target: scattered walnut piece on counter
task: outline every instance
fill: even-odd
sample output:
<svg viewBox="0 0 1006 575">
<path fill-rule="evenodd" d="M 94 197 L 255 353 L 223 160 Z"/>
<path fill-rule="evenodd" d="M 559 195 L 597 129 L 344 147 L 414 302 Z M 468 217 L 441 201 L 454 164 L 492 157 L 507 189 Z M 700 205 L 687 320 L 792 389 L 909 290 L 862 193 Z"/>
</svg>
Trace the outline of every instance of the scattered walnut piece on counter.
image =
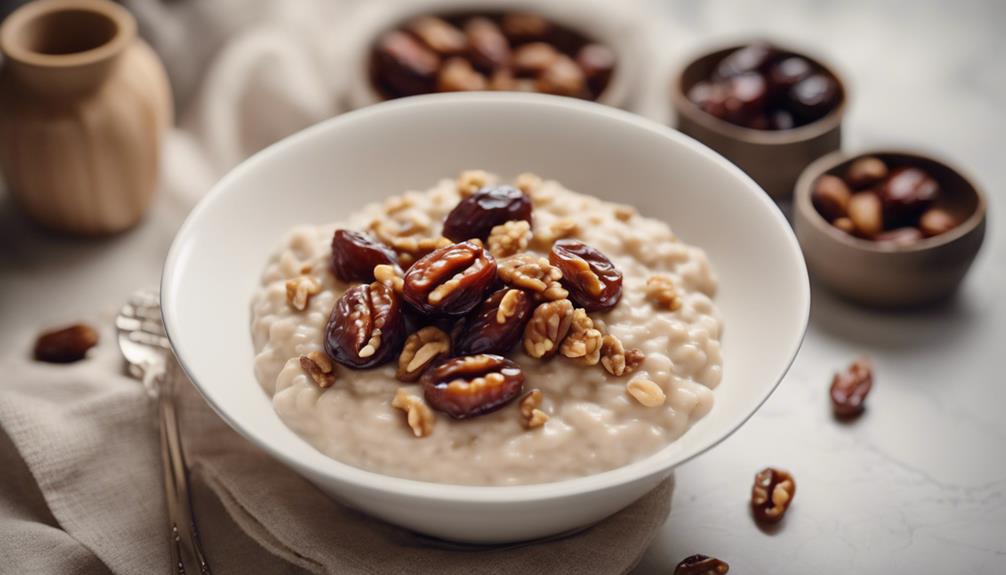
<svg viewBox="0 0 1006 575">
<path fill-rule="evenodd" d="M 537 409 L 541 406 L 543 395 L 539 389 L 532 389 L 519 401 L 519 408 L 526 428 L 531 429 L 541 427 L 548 421 L 549 417 L 544 411 Z"/>
<path fill-rule="evenodd" d="M 307 307 L 312 297 L 321 292 L 321 286 L 317 281 L 310 277 L 306 276 L 302 276 L 288 280 L 285 285 L 287 303 L 294 309 L 298 311 L 304 311 Z"/>
<path fill-rule="evenodd" d="M 652 302 L 671 311 L 679 310 L 682 304 L 673 280 L 670 276 L 662 274 L 656 274 L 647 279 L 646 286 L 646 297 Z"/>
<path fill-rule="evenodd" d="M 82 323 L 44 332 L 37 337 L 32 355 L 36 361 L 51 363 L 71 363 L 84 359 L 88 350 L 97 345 L 99 338 L 97 331 L 90 326 Z"/>
<path fill-rule="evenodd" d="M 399 388 L 396 393 L 391 403 L 392 407 L 399 409 L 405 412 L 407 417 L 407 422 L 416 437 L 427 437 L 432 433 L 435 417 L 431 410 L 421 398 L 411 394 L 403 388 Z"/>
<path fill-rule="evenodd" d="M 477 170 L 467 170 L 460 173 L 456 180 L 456 184 L 457 190 L 462 199 L 467 198 L 482 188 L 494 183 L 495 179 L 492 175 L 485 171 L 476 169 Z"/>
<path fill-rule="evenodd" d="M 573 311 L 569 333 L 562 343 L 560 349 L 563 356 L 573 359 L 578 359 L 586 365 L 596 365 L 600 360 L 603 335 L 599 330 L 595 328 L 593 322 L 584 309 L 578 308 Z"/>
<path fill-rule="evenodd" d="M 657 407 L 663 405 L 666 399 L 666 395 L 659 385 L 652 381 L 640 378 L 636 378 L 628 382 L 626 385 L 627 392 L 642 405 L 646 407 Z"/>
<path fill-rule="evenodd" d="M 504 258 L 526 250 L 531 238 L 531 227 L 529 222 L 522 220 L 512 220 L 500 225 L 493 227 L 487 240 L 487 248 L 495 258 Z"/>
<path fill-rule="evenodd" d="M 867 358 L 860 358 L 849 365 L 845 371 L 835 373 L 831 384 L 830 393 L 834 414 L 840 418 L 851 418 L 859 415 L 865 410 L 865 400 L 873 385 L 874 375 L 871 363 Z"/>
<path fill-rule="evenodd" d="M 572 304 L 569 300 L 561 299 L 540 304 L 534 311 L 524 331 L 523 346 L 528 355 L 534 358 L 549 358 L 557 353 L 561 342 L 568 334 L 574 311 Z"/>
<path fill-rule="evenodd" d="M 407 382 L 416 381 L 433 362 L 440 358 L 449 356 L 451 351 L 451 344 L 450 337 L 442 330 L 433 326 L 423 328 L 412 334 L 407 338 L 399 358 L 396 376 L 399 380 Z"/>
<path fill-rule="evenodd" d="M 729 572 L 729 565 L 725 562 L 719 559 L 700 554 L 696 554 L 686 558 L 679 563 L 674 571 L 674 575 L 724 575 Z"/>
<path fill-rule="evenodd" d="M 621 376 L 634 371 L 640 366 L 645 358 L 645 354 L 641 350 L 637 349 L 625 350 L 621 341 L 616 337 L 610 334 L 608 334 L 603 337 L 600 353 L 600 361 L 603 367 L 611 374 L 615 376 Z"/>
<path fill-rule="evenodd" d="M 401 294 L 404 282 L 401 272 L 394 266 L 385 264 L 375 266 L 373 273 L 375 280 Z"/>
<path fill-rule="evenodd" d="M 537 294 L 547 301 L 561 300 L 567 297 L 568 293 L 559 282 L 562 278 L 562 273 L 559 268 L 550 264 L 548 259 L 528 253 L 521 253 L 498 261 L 498 277 L 506 284 L 513 287 L 524 289 Z"/>
<path fill-rule="evenodd" d="M 337 378 L 334 365 L 330 358 L 324 352 L 318 351 L 313 351 L 306 355 L 302 355 L 299 360 L 301 368 L 305 371 L 318 386 L 323 389 L 330 387 L 335 383 Z"/>
<path fill-rule="evenodd" d="M 755 520 L 762 523 L 774 523 L 781 520 L 792 502 L 796 490 L 795 481 L 789 472 L 770 467 L 762 470 L 756 476 L 752 490 L 751 503 L 752 510 Z"/>
</svg>

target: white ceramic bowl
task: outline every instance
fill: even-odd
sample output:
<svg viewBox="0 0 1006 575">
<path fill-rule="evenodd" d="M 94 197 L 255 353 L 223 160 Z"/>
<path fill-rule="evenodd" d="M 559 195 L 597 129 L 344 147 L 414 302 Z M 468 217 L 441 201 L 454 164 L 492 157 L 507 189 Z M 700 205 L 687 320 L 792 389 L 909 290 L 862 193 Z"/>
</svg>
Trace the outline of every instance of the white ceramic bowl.
<svg viewBox="0 0 1006 575">
<path fill-rule="evenodd" d="M 629 505 L 669 476 L 675 466 L 721 442 L 751 416 L 780 381 L 800 346 L 809 314 L 809 289 L 804 260 L 787 222 L 765 193 L 736 167 L 702 145 L 673 130 L 617 109 L 571 99 L 531 94 L 478 93 L 432 95 L 393 101 L 352 112 L 305 130 L 250 158 L 219 182 L 183 224 L 167 258 L 161 288 L 165 325 L 181 364 L 207 400 L 233 428 L 341 501 L 396 524 L 446 539 L 474 542 L 509 542 L 554 534 L 593 523 Z M 636 205 L 642 214 L 667 221 L 683 240 L 705 248 L 721 282 L 716 300 L 725 320 L 725 368 L 712 411 L 676 442 L 643 461 L 593 476 L 530 486 L 455 486 L 388 477 L 340 463 L 321 454 L 283 425 L 255 379 L 250 331 L 250 301 L 267 258 L 290 226 L 339 220 L 365 204 L 408 189 L 421 189 L 473 166 L 512 176 L 527 170 L 559 181 L 573 190 Z"/>
</svg>

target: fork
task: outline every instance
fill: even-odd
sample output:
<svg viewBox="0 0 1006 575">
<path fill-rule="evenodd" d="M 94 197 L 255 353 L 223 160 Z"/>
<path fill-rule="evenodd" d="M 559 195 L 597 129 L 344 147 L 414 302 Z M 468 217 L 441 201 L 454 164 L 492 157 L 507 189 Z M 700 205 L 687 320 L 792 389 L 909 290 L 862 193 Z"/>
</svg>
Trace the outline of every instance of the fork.
<svg viewBox="0 0 1006 575">
<path fill-rule="evenodd" d="M 163 476 L 170 527 L 170 549 L 173 572 L 180 575 L 197 573 L 209 575 L 210 570 L 200 544 L 190 497 L 190 489 L 181 441 L 176 404 L 176 386 L 179 373 L 177 361 L 174 357 L 161 320 L 159 293 L 155 290 L 141 290 L 133 293 L 116 318 L 119 346 L 127 362 L 129 373 L 142 382 L 147 392 L 156 402 L 158 407 Z"/>
</svg>

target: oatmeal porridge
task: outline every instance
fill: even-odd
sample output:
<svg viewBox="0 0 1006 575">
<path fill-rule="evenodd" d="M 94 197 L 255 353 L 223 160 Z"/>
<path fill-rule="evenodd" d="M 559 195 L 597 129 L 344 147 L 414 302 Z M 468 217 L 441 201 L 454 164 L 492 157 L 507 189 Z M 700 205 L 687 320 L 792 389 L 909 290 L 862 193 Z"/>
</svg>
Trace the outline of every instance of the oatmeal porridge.
<svg viewBox="0 0 1006 575">
<path fill-rule="evenodd" d="M 525 173 L 510 185 L 483 171 L 468 171 L 424 191 L 409 191 L 368 207 L 337 224 L 292 228 L 268 263 L 251 307 L 256 376 L 284 422 L 323 453 L 344 463 L 388 475 L 444 483 L 483 485 L 533 484 L 589 475 L 638 461 L 674 441 L 709 411 L 722 373 L 721 320 L 712 298 L 717 285 L 704 251 L 679 241 L 665 223 L 639 215 L 633 208 L 567 190 L 559 183 Z"/>
</svg>

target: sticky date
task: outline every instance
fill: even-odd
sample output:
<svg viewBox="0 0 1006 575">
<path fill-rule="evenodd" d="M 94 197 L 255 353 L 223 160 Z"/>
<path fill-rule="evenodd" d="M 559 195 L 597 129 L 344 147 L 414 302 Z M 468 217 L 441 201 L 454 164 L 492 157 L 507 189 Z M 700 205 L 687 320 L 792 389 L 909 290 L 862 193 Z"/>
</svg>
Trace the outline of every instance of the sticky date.
<svg viewBox="0 0 1006 575">
<path fill-rule="evenodd" d="M 675 568 L 674 575 L 724 575 L 729 572 L 729 565 L 725 562 L 719 559 L 698 554 L 684 558 Z"/>
<path fill-rule="evenodd" d="M 395 357 L 406 337 L 405 320 L 400 297 L 393 289 L 379 282 L 356 285 L 345 292 L 335 305 L 326 328 L 324 347 L 327 354 L 337 362 L 351 368 L 359 369 L 372 367 L 382 364 Z"/>
<path fill-rule="evenodd" d="M 532 302 L 527 293 L 520 289 L 504 288 L 493 293 L 480 304 L 455 330 L 454 345 L 455 352 L 460 355 L 469 355 L 485 353 L 498 354 L 507 354 L 520 339 L 527 323 L 531 316 Z"/>
<path fill-rule="evenodd" d="M 756 521 L 763 523 L 774 523 L 781 520 L 792 502 L 796 490 L 795 481 L 788 472 L 774 468 L 765 468 L 756 475 L 752 491 L 751 502 L 752 512 Z"/>
<path fill-rule="evenodd" d="M 835 373 L 830 389 L 833 411 L 838 418 L 851 418 L 859 415 L 865 410 L 865 399 L 872 389 L 874 376 L 871 363 L 866 358 L 861 358 L 849 365 L 845 371 Z"/>
<path fill-rule="evenodd" d="M 459 242 L 476 238 L 485 241 L 493 228 L 508 221 L 521 220 L 531 222 L 532 208 L 530 200 L 522 191 L 510 186 L 484 187 L 461 202 L 447 215 L 444 224 L 442 234 L 452 241 Z"/>
<path fill-rule="evenodd" d="M 343 282 L 369 282 L 374 280 L 374 268 L 379 265 L 397 266 L 397 255 L 390 248 L 367 234 L 339 228 L 334 234 L 331 245 L 332 253 L 330 265 L 332 273 Z"/>
<path fill-rule="evenodd" d="M 588 311 L 607 311 L 614 307 L 621 298 L 623 277 L 621 273 L 603 253 L 577 240 L 569 239 L 562 239 L 555 242 L 549 255 L 549 262 L 560 269 L 563 275 L 562 284 L 569 292 L 569 297 L 574 303 Z"/>
<path fill-rule="evenodd" d="M 525 377 L 520 367 L 515 362 L 498 355 L 480 354 L 450 359 L 427 370 L 420 379 L 427 403 L 435 409 L 448 414 L 456 419 L 464 419 L 488 413 L 500 408 L 521 394 Z"/>
<path fill-rule="evenodd" d="M 483 299 L 483 295 L 496 278 L 496 261 L 489 253 L 476 243 L 465 241 L 435 250 L 414 263 L 405 276 L 403 282 L 403 296 L 408 303 L 421 312 L 430 315 L 463 315 L 475 307 Z"/>
<path fill-rule="evenodd" d="M 911 225 L 937 198 L 940 192 L 939 184 L 927 173 L 919 168 L 911 167 L 895 168 L 878 188 L 878 193 L 883 205 L 885 222 L 895 227 L 901 225 Z"/>
<path fill-rule="evenodd" d="M 34 348 L 33 356 L 35 360 L 50 363 L 71 363 L 81 360 L 85 357 L 88 350 L 97 345 L 99 337 L 97 331 L 89 325 L 83 324 L 76 324 L 63 328 L 44 332 L 38 336 Z"/>
</svg>

